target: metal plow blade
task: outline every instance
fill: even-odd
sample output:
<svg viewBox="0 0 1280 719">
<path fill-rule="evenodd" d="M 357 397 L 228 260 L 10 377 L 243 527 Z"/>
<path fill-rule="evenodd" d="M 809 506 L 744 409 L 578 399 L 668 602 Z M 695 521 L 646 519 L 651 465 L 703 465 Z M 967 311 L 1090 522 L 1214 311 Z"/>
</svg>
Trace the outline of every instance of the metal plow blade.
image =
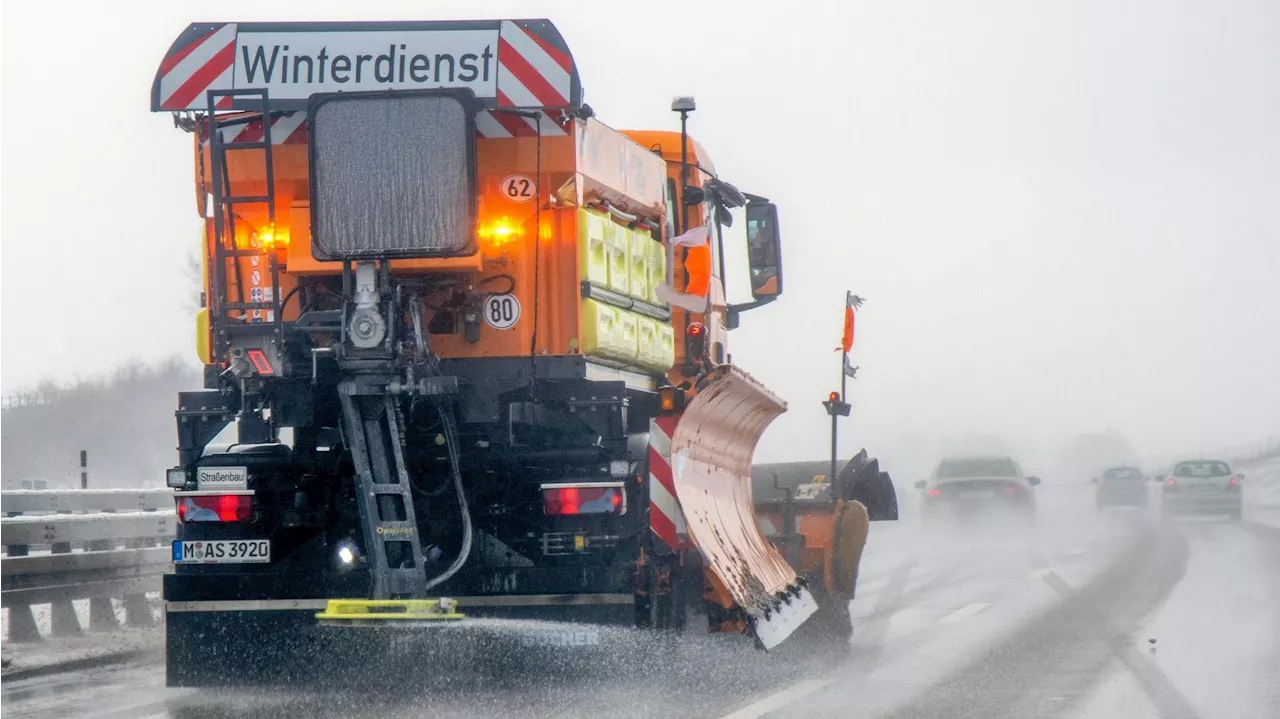
<svg viewBox="0 0 1280 719">
<path fill-rule="evenodd" d="M 767 650 L 786 639 L 817 610 L 816 603 L 791 566 L 758 531 L 751 492 L 751 460 L 758 441 L 769 424 L 787 408 L 783 401 L 750 376 L 733 366 L 723 366 L 710 373 L 678 421 L 672 440 L 673 480 L 690 536 L 711 568 L 737 604 L 743 609 L 755 634 Z"/>
</svg>

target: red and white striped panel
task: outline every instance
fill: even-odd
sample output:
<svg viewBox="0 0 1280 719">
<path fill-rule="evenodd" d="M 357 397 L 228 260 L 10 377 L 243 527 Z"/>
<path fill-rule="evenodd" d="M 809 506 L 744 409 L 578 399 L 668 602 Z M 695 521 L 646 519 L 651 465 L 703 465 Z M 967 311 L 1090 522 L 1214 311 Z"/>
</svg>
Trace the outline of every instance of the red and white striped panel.
<svg viewBox="0 0 1280 719">
<path fill-rule="evenodd" d="M 477 137 L 484 138 L 532 137 L 540 134 L 544 137 L 553 137 L 566 136 L 570 132 L 557 120 L 557 114 L 542 112 L 540 119 L 499 111 L 483 111 L 476 114 Z"/>
<path fill-rule="evenodd" d="M 477 137 L 484 139 L 495 138 L 532 137 L 540 130 L 542 137 L 567 137 L 568 132 L 551 113 L 544 112 L 540 123 L 536 119 L 499 111 L 484 111 L 477 114 L 476 123 Z M 294 144 L 305 144 L 307 140 L 307 127 L 306 114 L 301 111 L 273 115 L 271 130 L 273 145 Z M 220 128 L 223 143 L 261 141 L 264 127 L 260 116 L 226 124 Z M 202 132 L 202 144 L 208 145 L 207 132 Z"/>
<path fill-rule="evenodd" d="M 166 56 L 159 69 L 159 109 L 167 110 L 203 109 L 207 107 L 205 92 L 210 89 L 231 89 L 233 85 L 237 23 L 228 23 L 214 28 L 185 47 Z M 220 100 L 220 106 L 230 107 L 231 97 Z"/>
<path fill-rule="evenodd" d="M 685 518 L 678 501 L 671 466 L 671 440 L 677 422 L 676 418 L 663 417 L 651 420 L 650 427 L 648 457 L 649 465 L 650 523 L 652 531 L 660 541 L 672 550 L 681 550 L 691 546 L 688 539 Z"/>
<path fill-rule="evenodd" d="M 498 60 L 497 91 L 497 107 L 568 107 L 572 83 L 571 78 L 572 62 L 567 54 L 511 21 L 503 21 L 500 26 Z"/>
<path fill-rule="evenodd" d="M 255 23 L 229 23 L 212 26 L 183 47 L 171 51 L 161 63 L 154 88 L 153 109 L 161 111 L 205 110 L 207 90 L 252 89 L 260 83 L 246 83 L 248 44 L 238 59 L 238 32 L 252 38 L 265 34 L 280 38 L 295 37 L 295 48 L 325 41 L 318 35 L 346 45 L 345 55 L 360 57 L 362 53 L 375 53 L 388 46 L 378 40 L 376 46 L 359 29 L 347 24 L 334 24 L 333 28 L 311 26 L 265 28 Z M 496 72 L 489 82 L 464 81 L 422 82 L 357 80 L 343 87 L 346 91 L 405 90 L 420 87 L 471 87 L 486 108 L 568 108 L 574 100 L 576 71 L 569 53 L 549 40 L 513 21 L 482 21 L 467 32 L 479 33 L 497 39 Z M 336 90 L 322 81 L 299 81 L 296 71 L 293 80 L 267 80 L 272 98 L 288 109 L 299 109 L 313 93 Z M 446 33 L 450 31 L 405 26 L 406 38 L 421 33 Z M 285 77 L 284 64 L 289 44 L 285 38 L 279 77 Z M 219 108 L 232 108 L 231 97 L 220 99 Z M 242 63 L 238 81 L 236 70 L 237 61 Z"/>
</svg>

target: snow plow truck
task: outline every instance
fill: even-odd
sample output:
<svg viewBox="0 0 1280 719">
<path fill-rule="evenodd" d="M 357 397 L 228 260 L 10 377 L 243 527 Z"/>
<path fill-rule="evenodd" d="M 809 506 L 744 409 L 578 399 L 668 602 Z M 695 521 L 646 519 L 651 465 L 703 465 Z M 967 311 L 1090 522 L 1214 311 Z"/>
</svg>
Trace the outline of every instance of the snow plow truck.
<svg viewBox="0 0 1280 719">
<path fill-rule="evenodd" d="M 745 312 L 777 300 L 783 289 L 777 206 L 730 184 L 686 129 L 693 98 L 675 98 L 680 130 L 615 131 L 585 105 L 574 56 L 548 20 L 484 21 L 193 24 L 178 36 L 155 73 L 150 104 L 192 135 L 196 210 L 202 221 L 204 289 L 195 336 L 205 387 L 177 398 L 178 464 L 166 472 L 179 519 L 171 574 L 165 577 L 167 684 L 193 686 L 233 681 L 238 673 L 311 657 L 329 634 L 367 626 L 463 626 L 474 618 L 513 618 L 679 630 L 744 633 L 768 651 L 809 621 L 845 608 L 827 578 L 801 575 L 761 534 L 754 521 L 750 471 L 755 444 L 786 403 L 729 360 L 727 337 Z M 732 245 L 749 257 L 750 302 L 727 304 L 725 250 Z"/>
</svg>

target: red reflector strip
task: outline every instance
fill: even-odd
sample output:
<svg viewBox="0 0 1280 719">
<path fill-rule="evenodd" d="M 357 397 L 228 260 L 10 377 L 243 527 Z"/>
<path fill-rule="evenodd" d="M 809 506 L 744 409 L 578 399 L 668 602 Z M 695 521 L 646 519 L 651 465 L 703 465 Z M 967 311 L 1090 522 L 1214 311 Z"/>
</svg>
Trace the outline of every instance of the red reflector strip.
<svg viewBox="0 0 1280 719">
<path fill-rule="evenodd" d="M 274 375 L 274 371 L 264 352 L 259 349 L 250 349 L 246 353 L 250 361 L 259 375 L 266 376 L 270 376 Z"/>
<path fill-rule="evenodd" d="M 602 483 L 554 485 L 543 485 L 544 513 L 548 516 L 567 516 L 597 514 L 625 514 L 625 489 L 623 483 Z"/>
<path fill-rule="evenodd" d="M 176 497 L 178 520 L 184 523 L 195 522 L 236 522 L 249 520 L 252 515 L 252 497 L 248 495 L 205 495 Z"/>
</svg>

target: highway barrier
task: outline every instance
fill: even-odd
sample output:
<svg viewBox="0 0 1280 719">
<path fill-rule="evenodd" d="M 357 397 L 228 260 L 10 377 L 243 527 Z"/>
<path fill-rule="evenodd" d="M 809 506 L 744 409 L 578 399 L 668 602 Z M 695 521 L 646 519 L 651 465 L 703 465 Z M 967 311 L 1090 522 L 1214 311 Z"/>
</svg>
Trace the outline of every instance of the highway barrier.
<svg viewBox="0 0 1280 719">
<path fill-rule="evenodd" d="M 108 631 L 120 628 L 112 599 L 123 602 L 125 625 L 149 626 L 155 622 L 144 594 L 160 590 L 161 576 L 172 568 L 169 542 L 176 532 L 172 489 L 64 489 L 60 490 L 17 490 L 0 492 L 0 541 L 5 555 L 0 560 L 0 600 L 9 613 L 8 641 L 38 641 L 42 638 L 31 606 L 49 604 L 52 636 L 59 637 L 79 635 L 85 631 L 71 602 L 89 599 L 89 631 Z"/>
</svg>

